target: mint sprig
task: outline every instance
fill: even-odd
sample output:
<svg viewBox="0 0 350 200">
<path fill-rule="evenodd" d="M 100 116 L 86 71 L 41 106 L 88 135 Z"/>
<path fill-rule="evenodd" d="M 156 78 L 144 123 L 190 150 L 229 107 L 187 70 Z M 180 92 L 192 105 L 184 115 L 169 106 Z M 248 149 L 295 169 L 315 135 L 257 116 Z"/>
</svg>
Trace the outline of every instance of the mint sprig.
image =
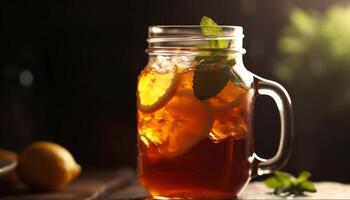
<svg viewBox="0 0 350 200">
<path fill-rule="evenodd" d="M 227 40 L 209 40 L 209 48 L 213 48 L 208 55 L 198 55 L 195 59 L 198 63 L 195 68 L 195 71 L 193 81 L 193 90 L 196 97 L 201 100 L 205 100 L 215 96 L 225 87 L 228 81 L 232 81 L 236 85 L 241 87 L 243 86 L 243 82 L 239 75 L 234 72 L 233 67 L 236 63 L 236 59 L 228 59 L 227 52 L 220 49 L 227 48 L 229 44 Z M 203 36 L 209 37 L 217 37 L 222 35 L 222 31 L 221 27 L 217 25 L 218 24 L 208 17 L 204 16 L 201 20 L 200 23 Z"/>
<path fill-rule="evenodd" d="M 226 60 L 211 60 L 203 60 L 202 63 L 196 66 L 196 70 L 194 74 L 193 81 L 194 94 L 198 99 L 203 100 L 207 99 L 214 96 L 224 88 L 230 78 L 229 76 L 231 67 Z"/>
<path fill-rule="evenodd" d="M 200 22 L 202 33 L 205 36 L 209 36 L 209 37 L 213 36 L 214 37 L 221 36 L 222 34 L 222 30 L 220 26 L 218 26 L 218 24 L 210 18 L 206 16 L 203 16 Z M 228 42 L 225 40 L 210 40 L 210 48 L 224 48 L 228 47 Z"/>
<path fill-rule="evenodd" d="M 267 187 L 274 189 L 273 194 L 281 196 L 298 195 L 296 196 L 304 195 L 304 192 L 315 192 L 317 191 L 315 187 L 311 181 L 309 181 L 309 179 L 311 175 L 311 173 L 304 171 L 300 173 L 298 177 L 294 177 L 294 176 L 288 173 L 279 171 L 275 171 L 274 176 L 267 178 L 264 182 Z"/>
</svg>

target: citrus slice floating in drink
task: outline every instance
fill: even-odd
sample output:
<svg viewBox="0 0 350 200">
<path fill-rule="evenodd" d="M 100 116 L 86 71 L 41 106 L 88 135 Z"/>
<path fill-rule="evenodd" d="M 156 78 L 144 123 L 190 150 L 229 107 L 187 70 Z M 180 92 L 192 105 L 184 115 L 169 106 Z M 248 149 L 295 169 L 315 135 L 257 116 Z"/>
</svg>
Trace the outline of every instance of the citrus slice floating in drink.
<svg viewBox="0 0 350 200">
<path fill-rule="evenodd" d="M 213 118 L 211 109 L 207 102 L 198 100 L 194 95 L 192 91 L 187 89 L 180 89 L 167 104 L 165 107 L 151 114 L 145 114 L 149 116 L 143 114 L 142 118 L 148 120 L 147 122 L 139 122 L 140 136 L 156 146 L 160 156 L 167 157 L 176 157 L 186 152 L 200 141 L 208 136 L 213 124 Z"/>
<path fill-rule="evenodd" d="M 159 73 L 154 70 L 150 69 L 146 69 L 139 78 L 138 83 L 137 89 L 139 109 L 144 112 L 152 112 L 157 110 L 164 106 L 172 97 L 176 91 L 177 73 L 175 72 L 171 72 L 163 74 Z"/>
<path fill-rule="evenodd" d="M 201 101 L 196 98 L 191 90 L 179 90 L 179 91 L 168 104 L 165 109 L 174 117 L 172 132 L 169 132 L 169 143 L 165 155 L 171 157 L 184 153 L 196 144 L 202 139 L 207 137 L 212 127 L 213 121 L 213 117 L 209 105 L 205 102 Z"/>
<path fill-rule="evenodd" d="M 239 87 L 235 85 L 230 81 L 228 81 L 226 85 L 216 96 L 211 98 L 207 100 L 211 107 L 214 113 L 215 112 L 220 112 L 234 107 L 238 105 L 242 100 L 247 92 L 247 90 L 243 88 Z"/>
</svg>

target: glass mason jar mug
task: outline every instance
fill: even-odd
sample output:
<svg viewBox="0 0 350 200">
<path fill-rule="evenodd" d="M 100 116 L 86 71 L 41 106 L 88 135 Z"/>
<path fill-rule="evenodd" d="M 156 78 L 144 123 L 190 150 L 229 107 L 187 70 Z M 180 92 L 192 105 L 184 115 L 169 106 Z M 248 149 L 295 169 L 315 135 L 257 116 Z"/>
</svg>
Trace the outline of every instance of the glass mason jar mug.
<svg viewBox="0 0 350 200">
<path fill-rule="evenodd" d="M 221 26 L 222 34 L 218 36 L 202 36 L 201 26 L 153 26 L 149 28 L 148 48 L 149 60 L 147 65 L 139 75 L 137 88 L 138 110 L 138 172 L 142 183 L 154 198 L 195 198 L 204 199 L 235 198 L 252 177 L 268 173 L 283 166 L 287 161 L 292 143 L 293 127 L 291 101 L 285 89 L 278 83 L 261 78 L 251 73 L 244 67 L 242 56 L 246 51 L 242 48 L 243 28 L 235 26 Z M 279 111 L 281 127 L 281 134 L 279 147 L 275 156 L 269 159 L 263 159 L 257 156 L 254 152 L 253 132 L 252 127 L 254 100 L 258 95 L 267 95 L 273 98 L 277 105 Z"/>
</svg>

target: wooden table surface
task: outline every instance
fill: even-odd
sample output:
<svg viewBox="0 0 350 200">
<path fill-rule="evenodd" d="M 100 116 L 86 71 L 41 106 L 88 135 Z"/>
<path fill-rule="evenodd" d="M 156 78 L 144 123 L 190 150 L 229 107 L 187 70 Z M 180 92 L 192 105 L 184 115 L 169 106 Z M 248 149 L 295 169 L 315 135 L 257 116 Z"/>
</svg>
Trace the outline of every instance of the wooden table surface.
<svg viewBox="0 0 350 200">
<path fill-rule="evenodd" d="M 2 186 L 0 188 L 0 199 L 3 200 L 94 200 L 98 199 L 105 200 L 143 200 L 147 199 L 147 193 L 140 185 L 133 169 L 127 169 L 113 170 L 101 170 L 97 171 L 85 170 L 83 174 L 80 177 L 67 187 L 61 190 L 53 192 L 34 192 L 28 189 L 23 185 L 16 185 L 15 187 L 9 188 Z M 350 184 L 344 184 L 333 182 L 316 182 L 317 193 L 308 194 L 308 196 L 302 197 L 294 197 L 294 199 L 350 199 Z M 286 199 L 269 194 L 269 189 L 264 186 L 261 182 L 251 182 L 245 189 L 239 197 L 239 199 Z"/>
</svg>

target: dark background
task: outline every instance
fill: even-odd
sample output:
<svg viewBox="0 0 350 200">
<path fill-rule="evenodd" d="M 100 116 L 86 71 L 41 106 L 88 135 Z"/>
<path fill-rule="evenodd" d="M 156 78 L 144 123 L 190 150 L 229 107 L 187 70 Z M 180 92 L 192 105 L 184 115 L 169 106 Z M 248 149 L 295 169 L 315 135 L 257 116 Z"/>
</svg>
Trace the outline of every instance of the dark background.
<svg viewBox="0 0 350 200">
<path fill-rule="evenodd" d="M 146 48 L 147 29 L 148 25 L 198 24 L 200 19 L 204 15 L 210 16 L 220 24 L 243 26 L 245 34 L 244 45 L 248 52 L 244 57 L 246 67 L 251 71 L 263 77 L 281 82 L 273 73 L 276 51 L 276 42 L 288 20 L 290 10 L 295 7 L 323 11 L 333 4 L 347 1 L 323 0 L 297 0 L 293 1 L 281 0 L 206 0 L 152 0 L 144 1 L 130 0 L 126 1 L 108 0 L 103 1 L 91 0 L 37 1 L 1 0 L 0 5 L 1 13 L 0 46 L 0 147 L 17 151 L 34 140 L 51 140 L 59 143 L 68 148 L 83 166 L 100 167 L 118 167 L 135 165 L 136 151 L 136 103 L 135 92 L 137 75 L 147 62 Z M 298 174 L 302 170 L 312 171 L 314 180 L 334 180 L 350 182 L 350 160 L 348 159 L 350 136 L 347 132 L 347 122 L 350 118 L 346 113 L 340 113 L 339 120 L 328 118 L 321 111 L 310 115 L 325 120 L 309 123 L 302 110 L 295 107 L 297 121 L 295 147 L 290 161 L 285 170 Z M 255 118 L 256 150 L 262 156 L 272 156 L 277 147 L 279 126 L 277 110 L 271 99 L 262 97 L 257 100 Z M 296 97 L 291 87 L 286 86 L 294 102 L 303 102 L 303 97 Z M 307 127 L 319 127 L 309 132 Z"/>
</svg>

